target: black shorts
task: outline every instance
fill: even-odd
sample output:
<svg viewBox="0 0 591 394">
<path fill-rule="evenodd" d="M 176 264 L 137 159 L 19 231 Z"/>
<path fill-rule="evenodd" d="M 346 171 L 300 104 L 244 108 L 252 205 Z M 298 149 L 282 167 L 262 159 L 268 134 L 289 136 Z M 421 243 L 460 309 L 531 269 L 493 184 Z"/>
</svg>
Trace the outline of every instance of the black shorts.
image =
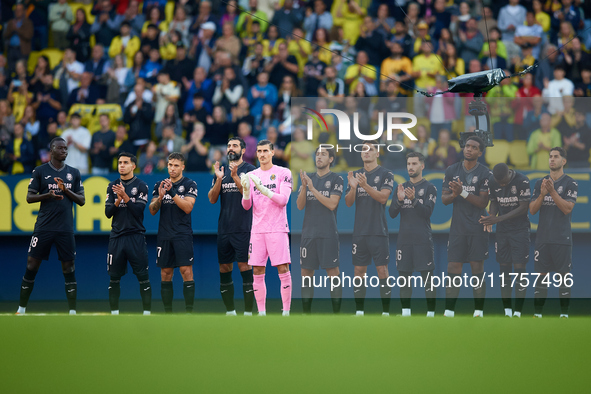
<svg viewBox="0 0 591 394">
<path fill-rule="evenodd" d="M 384 266 L 389 264 L 389 238 L 386 236 L 352 236 L 352 261 L 354 266 L 368 266 L 371 264 L 372 258 L 376 266 Z"/>
<path fill-rule="evenodd" d="M 548 273 L 552 272 L 563 273 L 567 273 L 571 272 L 572 264 L 572 245 L 550 244 L 543 244 L 541 245 L 536 245 L 534 255 L 534 268 L 536 273 Z"/>
<path fill-rule="evenodd" d="M 499 234 L 498 232 L 496 236 L 495 248 L 496 258 L 498 263 L 503 265 L 520 264 L 526 265 L 528 263 L 530 251 L 530 231 L 521 231 L 523 232 Z"/>
<path fill-rule="evenodd" d="M 301 268 L 310 270 L 325 269 L 329 269 L 339 267 L 339 239 L 321 238 L 304 238 L 301 240 L 300 251 L 300 260 Z"/>
<path fill-rule="evenodd" d="M 146 240 L 144 234 L 130 234 L 114 238 L 110 238 L 107 257 L 107 270 L 110 276 L 115 277 L 119 277 L 124 276 L 127 272 L 127 261 L 131 265 L 133 273 L 137 276 L 148 274 L 148 270 L 149 264 Z"/>
<path fill-rule="evenodd" d="M 448 258 L 448 262 L 457 263 L 464 263 L 482 261 L 487 259 L 489 254 L 488 247 L 488 243 L 489 239 L 488 235 L 458 235 L 450 233 L 449 238 L 447 252 Z"/>
<path fill-rule="evenodd" d="M 401 245 L 399 244 L 396 251 L 396 267 L 399 272 L 432 271 L 435 269 L 434 256 L 434 248 L 433 244 L 413 244 Z"/>
<path fill-rule="evenodd" d="M 244 263 L 248 263 L 248 256 L 250 237 L 250 232 L 240 232 L 242 233 L 219 234 L 217 240 L 218 264 L 232 264 L 234 261 Z"/>
<path fill-rule="evenodd" d="M 189 235 L 170 240 L 157 240 L 157 258 L 156 263 L 159 268 L 173 268 L 183 266 L 191 266 L 194 262 L 193 237 Z"/>
<path fill-rule="evenodd" d="M 72 233 L 57 232 L 51 231 L 46 231 L 42 232 L 34 232 L 32 236 L 28 252 L 28 256 L 40 260 L 48 260 L 52 245 L 56 246 L 59 261 L 63 262 L 74 261 L 76 256 L 76 248 L 74 234 Z"/>
</svg>

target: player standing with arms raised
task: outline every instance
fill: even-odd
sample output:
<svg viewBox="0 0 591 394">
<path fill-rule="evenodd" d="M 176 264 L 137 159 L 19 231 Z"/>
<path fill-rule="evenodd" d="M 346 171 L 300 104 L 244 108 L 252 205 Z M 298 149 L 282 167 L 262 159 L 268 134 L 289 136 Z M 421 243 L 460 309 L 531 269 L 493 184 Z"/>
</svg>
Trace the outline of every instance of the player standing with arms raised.
<svg viewBox="0 0 591 394">
<path fill-rule="evenodd" d="M 250 232 L 252 224 L 252 211 L 244 209 L 241 204 L 243 190 L 241 182 L 240 175 L 244 174 L 256 169 L 252 164 L 244 162 L 242 158 L 246 149 L 246 144 L 239 136 L 229 139 L 227 146 L 227 155 L 229 162 L 229 168 L 220 167 L 217 161 L 214 166 L 215 173 L 211 189 L 208 194 L 209 201 L 214 205 L 220 198 L 220 213 L 218 223 L 218 234 L 217 241 L 218 259 L 220 271 L 220 291 L 222 299 L 226 307 L 226 315 L 236 315 L 234 304 L 234 287 L 232 279 L 233 262 L 237 261 L 243 282 L 243 293 L 245 305 L 245 315 L 251 316 L 254 301 L 253 280 L 253 274 L 252 267 L 248 265 L 248 253 L 250 238 Z"/>
<path fill-rule="evenodd" d="M 296 206 L 300 210 L 305 209 L 300 247 L 300 255 L 302 282 L 302 300 L 304 313 L 311 313 L 311 306 L 314 294 L 313 278 L 315 270 L 320 268 L 325 269 L 328 277 L 339 277 L 339 242 L 336 217 L 338 205 L 343 192 L 344 182 L 341 176 L 330 171 L 330 166 L 335 162 L 335 152 L 333 148 L 328 149 L 320 147 L 315 151 L 315 160 L 317 172 L 309 175 L 300 169 L 301 184 Z M 331 282 L 331 300 L 334 314 L 340 312 L 342 296 L 342 285 L 333 287 Z"/>
<path fill-rule="evenodd" d="M 529 179 L 524 175 L 509 169 L 505 163 L 499 163 L 493 169 L 493 176 L 490 181 L 490 216 L 481 216 L 480 223 L 491 229 L 492 225 L 497 224 L 496 235 L 495 251 L 500 267 L 500 272 L 503 277 L 501 287 L 502 300 L 506 316 L 512 317 L 512 285 L 514 281 L 510 273 L 517 272 L 515 296 L 515 311 L 513 316 L 520 318 L 526 294 L 527 284 L 524 278 L 526 274 L 526 265 L 528 261 L 530 252 L 530 222 L 527 214 L 531 195 Z"/>
<path fill-rule="evenodd" d="M 67 142 L 62 138 L 57 136 L 50 143 L 50 161 L 34 169 L 28 188 L 27 203 L 41 202 L 33 234 L 28 252 L 27 267 L 21 286 L 19 306 L 17 314 L 24 314 L 28 303 L 41 262 L 48 259 L 52 245 L 56 246 L 58 258 L 61 262 L 70 314 L 76 314 L 77 285 L 75 275 L 75 264 L 76 248 L 74 235 L 73 214 L 73 203 L 83 206 L 85 202 L 85 195 L 79 170 L 64 163 L 68 154 Z"/>
<path fill-rule="evenodd" d="M 454 278 L 462 275 L 463 264 L 469 262 L 471 266 L 472 276 L 477 277 L 479 283 L 473 287 L 473 291 L 475 307 L 474 317 L 483 317 L 483 309 L 486 291 L 486 285 L 484 279 L 484 260 L 488 258 L 488 233 L 479 222 L 482 216 L 486 214 L 485 209 L 489 201 L 489 180 L 491 173 L 488 168 L 478 163 L 478 158 L 483 154 L 484 144 L 479 137 L 468 137 L 463 150 L 464 160 L 450 166 L 446 171 L 443 184 L 442 201 L 444 205 L 453 204 L 453 212 L 448 244 L 448 274 L 451 280 L 446 289 L 446 306 L 444 316 L 453 317 L 455 313 L 455 306 L 461 287 L 454 285 Z"/>
<path fill-rule="evenodd" d="M 432 278 L 435 267 L 433 239 L 430 218 L 436 202 L 437 191 L 434 185 L 423 178 L 422 174 L 425 158 L 421 153 L 412 152 L 407 155 L 407 169 L 410 180 L 398 186 L 392 200 L 389 210 L 390 217 L 394 218 L 400 214 L 400 224 L 397 244 L 396 265 L 400 275 L 406 278 L 405 285 L 400 287 L 400 296 L 402 307 L 402 317 L 411 316 L 411 299 L 412 295 L 411 276 L 414 271 L 420 272 L 423 282 L 427 304 L 427 317 L 435 317 L 436 296 L 435 290 L 431 285 Z"/>
<path fill-rule="evenodd" d="M 137 158 L 131 153 L 122 152 L 118 156 L 118 170 L 121 178 L 110 183 L 107 188 L 107 199 L 105 205 L 105 214 L 107 218 L 112 218 L 112 229 L 110 235 L 107 259 L 107 270 L 110 276 L 109 291 L 109 298 L 111 314 L 119 315 L 120 282 L 121 277 L 127 273 L 128 260 L 139 282 L 144 314 L 149 315 L 151 311 L 151 305 L 152 291 L 148 271 L 149 265 L 144 223 L 144 211 L 148 201 L 149 189 L 147 184 L 134 175 L 134 171 L 137 165 Z"/>
<path fill-rule="evenodd" d="M 379 154 L 377 141 L 365 141 L 361 154 L 364 167 L 348 174 L 348 186 L 345 198 L 346 205 L 350 207 L 355 203 L 355 217 L 352 241 L 352 256 L 355 277 L 364 280 L 362 284 L 354 289 L 357 316 L 364 316 L 364 304 L 366 293 L 365 278 L 367 271 L 367 267 L 371 264 L 372 258 L 376 266 L 380 287 L 380 292 L 384 316 L 389 316 L 389 310 L 391 295 L 391 288 L 387 285 L 389 256 L 389 238 L 385 212 L 386 205 L 393 188 L 393 174 L 377 163 Z"/>
<path fill-rule="evenodd" d="M 195 286 L 192 266 L 194 262 L 193 235 L 191 215 L 197 195 L 197 185 L 195 181 L 183 176 L 183 171 L 185 167 L 185 158 L 181 153 L 173 152 L 168 157 L 168 170 L 170 177 L 154 185 L 153 198 L 149 207 L 151 214 L 155 215 L 161 209 L 157 241 L 157 264 L 161 269 L 161 295 L 166 313 L 172 313 L 173 289 L 172 279 L 175 267 L 179 267 L 183 280 L 183 293 L 187 313 L 192 313 L 195 295 Z"/>
<path fill-rule="evenodd" d="M 271 265 L 277 267 L 279 278 L 281 282 L 281 294 L 283 305 L 283 316 L 289 316 L 291 304 L 292 288 L 291 274 L 289 268 L 291 261 L 288 232 L 289 231 L 286 208 L 292 189 L 292 177 L 290 169 L 273 165 L 274 148 L 272 143 L 267 140 L 261 140 L 257 145 L 257 157 L 260 164 L 259 168 L 241 177 L 243 192 L 242 206 L 248 210 L 252 207 L 253 219 L 249 249 L 249 265 L 253 266 L 255 298 L 260 316 L 266 316 L 266 296 L 265 271 L 268 257 L 271 261 Z"/>
<path fill-rule="evenodd" d="M 571 273 L 572 263 L 572 236 L 571 221 L 572 213 L 578 194 L 578 185 L 572 178 L 565 174 L 563 169 L 567 161 L 566 151 L 560 147 L 550 149 L 549 166 L 551 174 L 536 182 L 529 209 L 531 214 L 534 215 L 540 212 L 539 222 L 536 236 L 534 258 L 535 272 L 540 274 L 535 285 L 534 301 L 535 317 L 541 318 L 543 309 L 547 296 L 549 280 L 546 276 L 551 272 L 559 273 L 561 277 L 559 292 L 561 311 L 560 317 L 568 318 L 568 314 L 571 292 L 571 287 L 566 283 L 567 274 Z"/>
</svg>

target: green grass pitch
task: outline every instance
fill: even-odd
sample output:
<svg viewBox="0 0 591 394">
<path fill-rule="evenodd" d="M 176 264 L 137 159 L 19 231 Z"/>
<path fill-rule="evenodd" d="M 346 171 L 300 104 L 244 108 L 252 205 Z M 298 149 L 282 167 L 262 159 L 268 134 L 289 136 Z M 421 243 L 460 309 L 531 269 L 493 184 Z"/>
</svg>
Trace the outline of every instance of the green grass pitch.
<svg viewBox="0 0 591 394">
<path fill-rule="evenodd" d="M 442 392 L 449 393 L 478 392 L 589 392 L 588 365 L 591 343 L 589 333 L 591 317 L 573 317 L 559 320 L 555 314 L 535 320 L 529 315 L 518 320 L 494 316 L 476 319 L 466 316 L 428 319 L 422 316 L 408 318 L 368 315 L 360 319 L 349 315 L 293 315 L 287 318 L 274 314 L 263 317 L 227 317 L 221 314 L 165 315 L 68 315 L 51 314 L 44 316 L 0 316 L 2 360 L 0 364 L 0 393 L 168 393 L 187 392 L 210 393 L 344 393 Z"/>
</svg>

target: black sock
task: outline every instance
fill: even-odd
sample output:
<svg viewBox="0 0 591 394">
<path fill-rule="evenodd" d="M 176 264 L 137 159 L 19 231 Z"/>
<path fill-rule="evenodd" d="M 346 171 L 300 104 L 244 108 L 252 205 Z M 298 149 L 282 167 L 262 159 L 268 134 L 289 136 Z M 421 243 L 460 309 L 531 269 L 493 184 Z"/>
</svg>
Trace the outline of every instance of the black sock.
<svg viewBox="0 0 591 394">
<path fill-rule="evenodd" d="M 400 286 L 400 297 L 401 305 L 402 309 L 410 309 L 411 307 L 412 288 L 410 285 L 410 277 L 412 274 L 412 272 L 399 272 L 399 276 L 405 278 L 404 282 L 404 286 Z"/>
<path fill-rule="evenodd" d="M 380 294 L 382 303 L 383 313 L 389 313 L 390 304 L 391 300 L 391 296 L 392 288 L 388 286 L 387 282 L 387 278 L 382 278 L 384 279 L 379 279 L 380 289 Z"/>
<path fill-rule="evenodd" d="M 569 307 L 571 295 L 571 288 L 563 285 L 559 287 L 559 296 L 560 302 L 561 314 L 568 314 Z M 564 275 L 563 277 L 563 284 L 564 282 Z"/>
<path fill-rule="evenodd" d="M 164 305 L 165 313 L 172 313 L 173 290 L 173 285 L 172 281 L 162 281 L 161 284 L 161 294 L 162 300 Z"/>
<path fill-rule="evenodd" d="M 66 295 L 68 302 L 69 310 L 76 310 L 77 289 L 77 285 L 75 276 L 75 272 L 72 272 L 64 274 Z"/>
<path fill-rule="evenodd" d="M 25 308 L 26 308 L 31 294 L 33 290 L 35 278 L 38 271 L 32 271 L 27 268 L 24 276 L 22 280 L 20 294 L 19 306 Z"/>
<path fill-rule="evenodd" d="M 461 272 L 460 274 L 448 273 L 450 283 L 446 283 L 446 310 L 455 311 L 455 306 L 460 292 L 461 286 L 454 285 L 454 278 L 461 277 Z M 444 281 L 447 282 L 447 279 Z M 460 281 L 456 281 L 456 283 Z"/>
<path fill-rule="evenodd" d="M 254 303 L 253 275 L 252 269 L 246 271 L 242 271 L 241 274 L 243 282 L 243 292 L 245 307 L 245 312 L 252 312 Z"/>
<path fill-rule="evenodd" d="M 364 303 L 366 294 L 366 290 L 365 283 L 363 283 L 363 277 L 360 277 L 360 278 L 362 282 L 360 286 L 354 286 L 354 294 L 356 307 L 356 311 L 364 311 Z"/>
<path fill-rule="evenodd" d="M 477 287 L 473 287 L 473 294 L 474 300 L 475 310 L 483 310 L 485 300 L 486 290 L 486 282 L 484 279 L 484 273 L 477 274 L 472 275 L 478 278 L 478 283 Z"/>
<path fill-rule="evenodd" d="M 191 313 L 193 310 L 195 295 L 195 284 L 194 280 L 190 280 L 192 281 L 184 281 L 183 284 L 183 293 L 185 301 L 186 311 L 187 313 Z M 233 295 L 232 293 L 232 297 L 233 299 Z"/>
<path fill-rule="evenodd" d="M 547 297 L 548 289 L 547 285 L 539 283 L 542 279 L 541 276 L 536 285 L 534 293 L 534 306 L 535 314 L 542 314 L 543 308 Z"/>
<path fill-rule="evenodd" d="M 234 286 L 232 278 L 232 271 L 224 273 L 220 272 L 220 290 L 221 296 L 227 311 L 235 311 L 234 298 Z"/>
<path fill-rule="evenodd" d="M 312 281 L 314 277 L 302 277 L 302 284 L 301 293 L 303 309 L 303 314 L 310 314 L 311 312 L 312 301 L 314 296 L 314 289 Z"/>
<path fill-rule="evenodd" d="M 522 274 L 526 272 L 525 268 L 517 268 L 517 267 L 513 270 L 518 274 L 518 278 L 516 282 L 515 299 L 515 311 L 520 313 L 522 312 L 525 299 L 527 290 L 527 287 L 523 285 L 522 281 L 520 279 L 522 278 Z"/>
<path fill-rule="evenodd" d="M 432 287 L 433 271 L 421 271 L 421 275 L 423 279 L 423 283 L 425 287 L 425 294 L 427 305 L 427 310 L 430 312 L 435 312 L 436 302 L 436 289 Z"/>
<path fill-rule="evenodd" d="M 501 289 L 501 296 L 504 309 L 512 309 L 512 283 L 514 276 L 510 275 L 511 271 L 511 266 L 503 264 L 504 265 L 500 265 L 500 271 L 503 278 Z M 516 284 L 519 278 L 516 279 Z"/>
<path fill-rule="evenodd" d="M 108 290 L 109 290 L 109 302 L 111 311 L 119 310 L 120 288 L 120 277 L 111 277 Z"/>
<path fill-rule="evenodd" d="M 142 301 L 143 311 L 151 311 L 151 307 L 152 293 L 151 285 L 148 274 L 144 276 L 138 277 L 139 284 L 140 288 L 140 293 Z"/>
<path fill-rule="evenodd" d="M 342 300 L 342 286 L 340 282 L 339 281 L 339 286 L 334 287 L 334 289 L 331 285 L 330 295 L 331 293 L 331 300 L 333 311 L 333 313 L 337 314 L 340 313 Z"/>
</svg>

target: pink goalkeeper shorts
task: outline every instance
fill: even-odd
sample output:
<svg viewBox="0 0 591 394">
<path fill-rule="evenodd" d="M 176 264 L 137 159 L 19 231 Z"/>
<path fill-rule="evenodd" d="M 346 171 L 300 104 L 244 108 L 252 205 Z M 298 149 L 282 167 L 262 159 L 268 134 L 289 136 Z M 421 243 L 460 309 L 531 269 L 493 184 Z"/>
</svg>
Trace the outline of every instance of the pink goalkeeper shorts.
<svg viewBox="0 0 591 394">
<path fill-rule="evenodd" d="M 288 233 L 251 233 L 250 240 L 248 264 L 252 266 L 266 266 L 267 262 L 267 258 L 270 258 L 272 267 L 284 264 L 290 264 L 291 262 Z"/>
</svg>

